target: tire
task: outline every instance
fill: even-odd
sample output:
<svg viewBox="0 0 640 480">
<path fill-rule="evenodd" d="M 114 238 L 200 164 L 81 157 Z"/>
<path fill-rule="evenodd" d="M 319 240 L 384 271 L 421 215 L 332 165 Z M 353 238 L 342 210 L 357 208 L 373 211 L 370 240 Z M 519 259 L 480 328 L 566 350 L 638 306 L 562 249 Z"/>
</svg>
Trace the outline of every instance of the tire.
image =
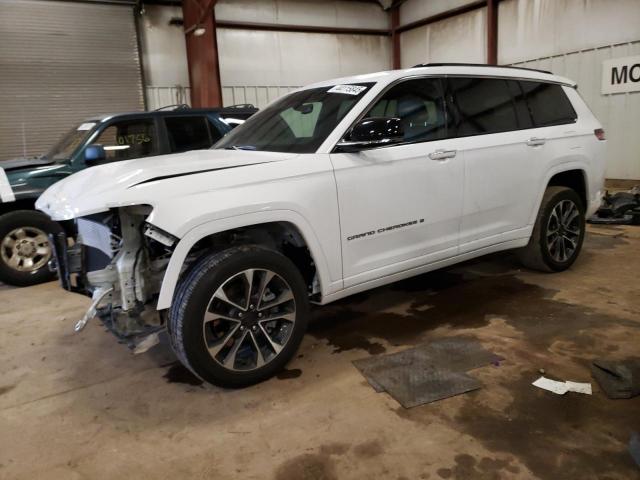
<svg viewBox="0 0 640 480">
<path fill-rule="evenodd" d="M 0 281 L 15 286 L 29 286 L 52 280 L 56 275 L 48 269 L 48 262 L 52 255 L 52 250 L 47 237 L 48 233 L 57 233 L 62 231 L 61 227 L 42 212 L 27 210 L 19 210 L 0 215 Z"/>
<path fill-rule="evenodd" d="M 545 272 L 559 272 L 567 269 L 575 262 L 581 250 L 585 233 L 585 212 L 581 199 L 575 191 L 566 187 L 555 186 L 546 188 L 530 240 L 527 246 L 517 251 L 518 258 L 523 265 L 529 268 Z M 565 217 L 572 220 L 565 225 L 556 221 L 565 214 L 559 212 L 568 212 Z M 558 233 L 554 235 L 557 226 Z"/>
<path fill-rule="evenodd" d="M 266 380 L 281 370 L 296 352 L 303 338 L 309 319 L 309 303 L 305 281 L 296 266 L 283 254 L 257 246 L 239 246 L 201 257 L 179 283 L 169 314 L 168 329 L 172 346 L 179 360 L 197 376 L 205 381 L 225 388 L 240 388 Z M 248 285 L 252 286 L 250 300 L 247 300 Z"/>
</svg>

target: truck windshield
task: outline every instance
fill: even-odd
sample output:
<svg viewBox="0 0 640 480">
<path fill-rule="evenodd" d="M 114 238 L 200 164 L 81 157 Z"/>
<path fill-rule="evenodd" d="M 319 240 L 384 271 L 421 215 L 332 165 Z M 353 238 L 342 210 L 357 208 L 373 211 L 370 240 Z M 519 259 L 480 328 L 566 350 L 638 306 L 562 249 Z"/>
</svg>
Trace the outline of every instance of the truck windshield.
<svg viewBox="0 0 640 480">
<path fill-rule="evenodd" d="M 302 90 L 283 97 L 267 108 L 258 112 L 219 141 L 213 148 L 220 149 L 240 149 L 244 150 L 301 153 L 314 153 L 344 117 L 365 94 L 373 83 L 338 85 Z"/>
<path fill-rule="evenodd" d="M 46 155 L 47 159 L 58 162 L 62 162 L 68 160 L 74 152 L 83 142 L 93 130 L 96 124 L 93 122 L 85 122 L 73 128 L 60 138 L 60 139 Z"/>
</svg>

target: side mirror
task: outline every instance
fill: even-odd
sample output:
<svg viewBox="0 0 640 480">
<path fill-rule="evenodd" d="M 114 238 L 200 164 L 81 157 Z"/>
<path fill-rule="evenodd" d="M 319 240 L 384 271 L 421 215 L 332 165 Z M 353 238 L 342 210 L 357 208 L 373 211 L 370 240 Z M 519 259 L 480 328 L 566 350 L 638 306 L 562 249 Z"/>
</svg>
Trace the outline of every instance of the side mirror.
<svg viewBox="0 0 640 480">
<path fill-rule="evenodd" d="M 93 144 L 86 147 L 84 152 L 84 156 L 85 162 L 87 166 L 93 166 L 98 164 L 106 159 L 106 154 L 105 150 L 103 146 L 99 144 Z"/>
<path fill-rule="evenodd" d="M 395 144 L 400 143 L 404 141 L 404 134 L 401 119 L 395 118 L 372 117 L 360 120 L 346 137 L 337 144 L 338 149 L 343 152 L 354 152 L 366 149 Z"/>
</svg>

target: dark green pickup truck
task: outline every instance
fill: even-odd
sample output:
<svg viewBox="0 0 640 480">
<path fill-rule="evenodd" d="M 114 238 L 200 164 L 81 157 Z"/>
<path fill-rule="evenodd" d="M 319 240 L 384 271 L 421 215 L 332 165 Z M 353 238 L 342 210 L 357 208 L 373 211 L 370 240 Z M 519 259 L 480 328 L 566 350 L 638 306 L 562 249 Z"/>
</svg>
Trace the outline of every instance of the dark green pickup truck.
<svg viewBox="0 0 640 480">
<path fill-rule="evenodd" d="M 47 235 L 59 231 L 60 226 L 41 213 L 34 210 L 35 201 L 44 190 L 54 183 L 78 171 L 96 164 L 208 148 L 234 127 L 257 111 L 252 105 L 242 105 L 233 107 L 206 109 L 193 109 L 183 106 L 174 109 L 101 116 L 88 119 L 73 128 L 47 153 L 41 157 L 10 160 L 0 162 L 0 281 L 17 286 L 33 285 L 50 279 L 54 276 L 47 266 L 52 254 Z"/>
</svg>

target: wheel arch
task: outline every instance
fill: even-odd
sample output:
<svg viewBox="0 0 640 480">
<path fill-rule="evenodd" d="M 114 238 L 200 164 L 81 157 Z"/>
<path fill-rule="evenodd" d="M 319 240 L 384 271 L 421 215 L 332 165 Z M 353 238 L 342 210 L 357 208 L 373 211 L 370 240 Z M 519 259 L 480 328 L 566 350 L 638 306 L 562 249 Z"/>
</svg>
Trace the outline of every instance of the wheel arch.
<svg viewBox="0 0 640 480">
<path fill-rule="evenodd" d="M 162 310 L 170 307 L 179 281 L 188 263 L 189 256 L 204 248 L 208 251 L 225 248 L 231 245 L 248 244 L 264 245 L 279 251 L 292 260 L 301 272 L 307 283 L 312 285 L 312 292 L 325 295 L 339 289 L 338 282 L 331 280 L 327 261 L 316 235 L 304 218 L 296 212 L 288 210 L 273 211 L 242 215 L 213 221 L 202 224 L 192 229 L 180 239 L 173 251 L 162 281 L 158 300 L 157 309 Z"/>
<path fill-rule="evenodd" d="M 546 175 L 539 191 L 535 205 L 529 219 L 529 225 L 533 225 L 537 216 L 544 194 L 547 188 L 551 186 L 564 186 L 576 190 L 583 203 L 585 209 L 588 207 L 589 189 L 587 166 L 580 162 L 568 162 L 559 164 L 548 170 Z"/>
</svg>

